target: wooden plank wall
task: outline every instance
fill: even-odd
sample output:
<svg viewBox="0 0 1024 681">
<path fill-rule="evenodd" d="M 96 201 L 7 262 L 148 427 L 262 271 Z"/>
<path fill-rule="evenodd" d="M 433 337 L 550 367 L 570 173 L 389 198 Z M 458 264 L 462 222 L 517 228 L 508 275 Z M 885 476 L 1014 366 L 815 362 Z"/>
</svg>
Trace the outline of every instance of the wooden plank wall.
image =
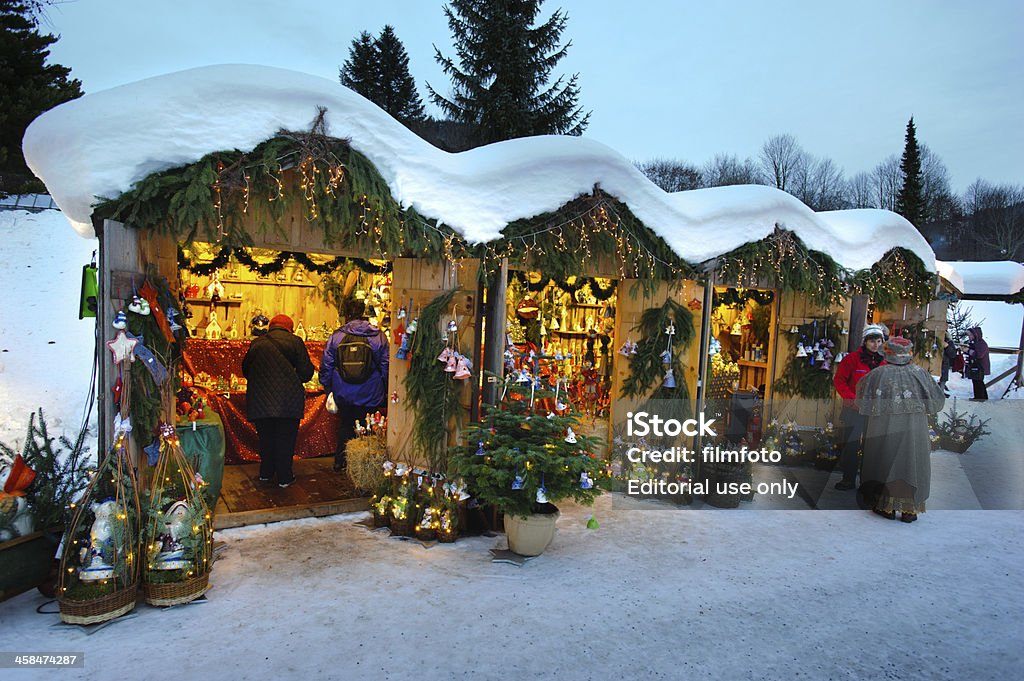
<svg viewBox="0 0 1024 681">
<path fill-rule="evenodd" d="M 458 266 L 430 263 L 415 259 L 394 259 L 392 296 L 395 307 L 408 306 L 411 299 L 410 318 L 418 317 L 426 306 L 443 292 L 455 287 L 457 291 L 454 299 L 459 327 L 459 347 L 463 354 L 472 355 L 478 310 L 477 289 L 477 271 L 480 264 L 474 260 L 465 260 Z M 408 362 L 394 359 L 399 346 L 392 344 L 389 371 L 389 396 L 397 390 L 398 403 L 389 403 L 388 444 L 392 455 L 397 460 L 424 466 L 428 462 L 416 453 L 411 444 L 414 416 L 405 399 L 406 391 L 403 382 L 408 372 Z M 463 423 L 467 422 L 473 394 L 470 381 L 478 381 L 480 376 L 480 358 L 473 357 L 473 378 L 462 383 L 460 396 L 463 408 Z M 448 444 L 455 445 L 458 434 L 452 430 Z M 445 325 L 450 317 L 450 313 L 442 318 Z"/>
<path fill-rule="evenodd" d="M 678 302 L 685 305 L 694 298 L 703 301 L 703 286 L 689 279 L 683 283 L 681 291 L 670 292 L 669 283 L 661 283 L 653 294 L 646 294 L 641 290 L 634 295 L 630 293 L 634 286 L 640 283 L 635 279 L 620 280 L 617 293 L 617 304 L 615 324 L 615 344 L 613 355 L 611 428 L 625 422 L 627 413 L 636 409 L 645 398 L 635 398 L 629 399 L 621 397 L 622 385 L 630 373 L 629 360 L 618 353 L 618 349 L 630 338 L 637 342 L 641 335 L 632 329 L 638 324 L 643 311 L 651 307 L 660 307 L 670 295 Z M 685 380 L 692 400 L 696 399 L 699 361 L 701 324 L 702 320 L 701 310 L 694 312 L 694 338 L 681 360 L 685 368 L 684 376 L 676 376 L 677 381 Z M 661 385 L 659 381 L 655 389 Z"/>
</svg>

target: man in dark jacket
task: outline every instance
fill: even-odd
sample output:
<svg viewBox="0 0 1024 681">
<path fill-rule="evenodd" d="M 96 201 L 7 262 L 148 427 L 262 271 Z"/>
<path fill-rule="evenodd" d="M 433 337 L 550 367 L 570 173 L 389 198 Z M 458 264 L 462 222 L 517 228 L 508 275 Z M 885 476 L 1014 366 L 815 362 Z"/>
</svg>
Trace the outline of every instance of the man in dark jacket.
<svg viewBox="0 0 1024 681">
<path fill-rule="evenodd" d="M 885 337 L 885 329 L 881 325 L 871 324 L 864 328 L 862 345 L 860 349 L 847 355 L 840 364 L 833 379 L 834 387 L 843 400 L 841 419 L 846 428 L 846 438 L 838 463 L 843 478 L 834 487 L 838 490 L 855 490 L 858 470 L 858 455 L 867 420 L 865 416 L 861 415 L 854 404 L 857 383 L 872 370 L 885 363 L 879 351 Z"/>
<path fill-rule="evenodd" d="M 269 331 L 253 340 L 242 363 L 243 373 L 247 380 L 247 417 L 255 425 L 259 439 L 259 452 L 261 460 L 259 477 L 261 481 L 268 482 L 276 475 L 279 487 L 287 487 L 294 482 L 292 463 L 300 419 L 304 414 L 305 394 L 303 384 L 313 376 L 314 369 L 303 341 L 292 333 L 294 324 L 289 316 L 278 314 L 270 320 Z"/>
<path fill-rule="evenodd" d="M 334 471 L 339 472 L 345 468 L 345 448 L 349 440 L 355 436 L 355 422 L 365 418 L 366 414 L 386 409 L 389 362 L 389 347 L 386 335 L 366 320 L 364 302 L 354 299 L 347 299 L 342 310 L 347 322 L 332 334 L 325 347 L 319 371 L 319 380 L 326 390 L 333 393 L 338 410 L 339 424 L 337 449 L 335 453 Z M 349 364 L 345 365 L 346 359 L 339 360 L 339 349 L 347 356 L 365 357 L 362 370 Z"/>
<path fill-rule="evenodd" d="M 983 339 L 981 327 L 975 326 L 967 330 L 968 340 L 967 375 L 973 382 L 974 395 L 971 401 L 984 401 L 988 399 L 987 388 L 985 384 L 985 377 L 991 373 L 991 368 L 988 343 Z"/>
<path fill-rule="evenodd" d="M 939 385 L 947 397 L 948 395 L 947 384 L 950 371 L 956 359 L 957 349 L 950 337 L 947 334 L 944 339 L 944 346 L 941 365 L 941 369 Z"/>
</svg>

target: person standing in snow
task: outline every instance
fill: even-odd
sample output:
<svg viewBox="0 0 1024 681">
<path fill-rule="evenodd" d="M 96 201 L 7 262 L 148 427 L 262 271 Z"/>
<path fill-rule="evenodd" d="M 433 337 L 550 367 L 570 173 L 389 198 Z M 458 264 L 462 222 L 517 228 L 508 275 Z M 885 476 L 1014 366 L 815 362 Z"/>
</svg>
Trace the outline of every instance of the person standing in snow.
<svg viewBox="0 0 1024 681">
<path fill-rule="evenodd" d="M 844 401 L 840 419 L 846 428 L 845 442 L 838 463 L 843 478 L 834 486 L 838 490 L 845 491 L 855 489 L 858 470 L 858 457 L 861 447 L 866 421 L 856 408 L 854 403 L 858 382 L 871 371 L 885 363 L 879 351 L 887 334 L 883 325 L 871 324 L 864 327 L 862 345 L 860 349 L 847 355 L 842 361 L 836 371 L 833 381 L 836 391 Z"/>
<path fill-rule="evenodd" d="M 971 379 L 973 384 L 974 394 L 970 401 L 986 401 L 988 397 L 987 388 L 985 384 L 985 377 L 991 373 L 989 346 L 983 338 L 982 330 L 978 325 L 967 330 L 968 340 L 968 353 L 966 371 L 967 377 Z"/>
<path fill-rule="evenodd" d="M 944 341 L 944 346 L 941 367 L 941 372 L 939 384 L 944 393 L 948 396 L 947 385 L 950 371 L 956 359 L 957 349 L 950 337 L 946 335 Z"/>
<path fill-rule="evenodd" d="M 885 363 L 869 373 L 857 385 L 856 404 L 860 414 L 866 418 L 864 454 L 861 476 L 861 489 L 867 502 L 873 505 L 873 512 L 893 520 L 898 510 L 902 522 L 913 523 L 924 510 L 930 491 L 930 467 L 931 445 L 929 433 L 929 415 L 938 413 L 944 405 L 943 393 L 927 370 L 912 363 L 914 347 L 909 339 L 895 337 L 886 342 L 883 348 Z"/>
<path fill-rule="evenodd" d="M 303 384 L 312 378 L 315 370 L 303 341 L 292 333 L 294 327 L 291 318 L 279 313 L 270 320 L 269 330 L 252 341 L 242 363 L 242 370 L 247 382 L 247 417 L 255 425 L 259 440 L 260 467 L 259 480 L 267 483 L 276 475 L 279 487 L 287 487 L 295 481 L 292 465 L 299 424 L 305 408 L 305 390 Z"/>
<path fill-rule="evenodd" d="M 385 412 L 389 365 L 389 345 L 385 334 L 366 320 L 364 302 L 350 297 L 341 307 L 347 322 L 334 332 L 326 344 L 320 366 L 319 381 L 334 396 L 339 420 L 337 448 L 335 453 L 334 472 L 342 472 L 346 463 L 346 445 L 355 435 L 355 423 L 374 411 Z"/>
</svg>

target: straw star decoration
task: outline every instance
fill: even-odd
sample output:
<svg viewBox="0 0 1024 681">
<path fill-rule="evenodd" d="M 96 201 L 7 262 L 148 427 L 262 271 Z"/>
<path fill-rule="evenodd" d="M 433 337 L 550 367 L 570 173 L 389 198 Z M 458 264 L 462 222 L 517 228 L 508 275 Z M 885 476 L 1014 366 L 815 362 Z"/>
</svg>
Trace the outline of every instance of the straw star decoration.
<svg viewBox="0 0 1024 681">
<path fill-rule="evenodd" d="M 122 329 L 114 339 L 105 343 L 113 356 L 113 360 L 115 364 L 119 364 L 127 360 L 134 362 L 134 349 L 139 340 L 128 338 Z"/>
</svg>

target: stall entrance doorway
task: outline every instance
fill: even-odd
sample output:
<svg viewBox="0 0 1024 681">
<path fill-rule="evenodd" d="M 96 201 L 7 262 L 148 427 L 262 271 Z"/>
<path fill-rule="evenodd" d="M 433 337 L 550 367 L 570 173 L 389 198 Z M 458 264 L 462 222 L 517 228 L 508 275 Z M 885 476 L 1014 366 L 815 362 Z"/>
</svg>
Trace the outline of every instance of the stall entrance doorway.
<svg viewBox="0 0 1024 681">
<path fill-rule="evenodd" d="M 337 443 L 337 417 L 326 410 L 326 397 L 317 375 L 328 337 L 340 326 L 337 301 L 346 296 L 364 300 L 368 317 L 388 334 L 391 317 L 391 268 L 385 261 L 340 261 L 335 256 L 314 254 L 293 256 L 266 249 L 248 249 L 223 256 L 219 245 L 197 243 L 183 248 L 184 258 L 179 264 L 180 302 L 189 334 L 182 364 L 182 389 L 177 401 L 182 411 L 184 402 L 202 403 L 201 419 L 188 416 L 179 420 L 178 430 L 187 453 L 200 460 L 199 468 L 210 485 L 220 485 L 215 508 L 216 527 L 226 527 L 358 510 L 366 507 L 365 494 L 355 489 L 345 473 L 332 471 Z M 258 437 L 246 414 L 246 381 L 240 366 L 252 339 L 253 321 L 259 317 L 269 318 L 281 313 L 293 318 L 295 334 L 303 339 L 316 372 L 305 386 L 306 394 L 293 465 L 296 481 L 286 489 L 259 480 Z"/>
</svg>

